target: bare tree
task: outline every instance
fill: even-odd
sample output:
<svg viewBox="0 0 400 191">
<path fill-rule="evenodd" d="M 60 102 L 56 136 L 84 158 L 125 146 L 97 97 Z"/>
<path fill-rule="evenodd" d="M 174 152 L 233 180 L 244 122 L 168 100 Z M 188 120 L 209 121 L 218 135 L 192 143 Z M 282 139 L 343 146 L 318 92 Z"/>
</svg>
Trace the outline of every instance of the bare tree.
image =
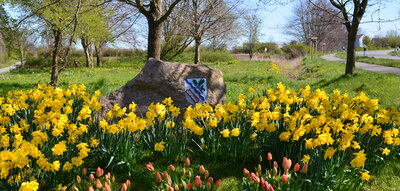
<svg viewBox="0 0 400 191">
<path fill-rule="evenodd" d="M 346 1 L 340 0 L 330 0 L 331 4 L 338 9 L 339 9 L 343 16 L 344 22 L 347 32 L 347 57 L 345 74 L 349 74 L 354 75 L 355 71 L 355 64 L 356 58 L 355 54 L 356 44 L 356 36 L 358 32 L 358 29 L 364 14 L 368 5 L 368 0 L 344 0 Z"/>
<path fill-rule="evenodd" d="M 340 12 L 336 11 L 334 7 L 326 0 L 317 0 L 312 3 L 308 2 L 298 1 L 293 10 L 293 16 L 289 18 L 285 28 L 285 32 L 290 35 L 297 38 L 295 39 L 306 44 L 309 44 L 311 40 L 311 37 L 317 37 L 319 42 L 318 43 L 320 49 L 328 50 L 333 51 L 340 49 L 343 45 L 343 41 L 346 34 L 346 30 L 342 24 L 340 16 Z"/>
<path fill-rule="evenodd" d="M 163 0 L 146 0 L 143 4 L 143 1 L 139 0 L 119 0 L 133 6 L 137 8 L 141 14 L 145 16 L 148 22 L 148 43 L 147 47 L 148 51 L 147 57 L 149 58 L 152 57 L 156 59 L 160 59 L 161 47 L 162 26 L 163 22 L 167 19 L 175 7 L 181 0 L 174 0 L 165 12 L 163 10 Z"/>
<path fill-rule="evenodd" d="M 191 22 L 187 15 L 186 9 L 187 11 L 190 1 L 181 1 L 172 12 L 168 18 L 163 24 L 162 41 L 161 55 L 161 59 L 166 60 L 170 60 L 183 52 L 193 41 L 192 37 L 187 29 Z M 173 0 L 167 0 L 164 6 L 164 10 L 168 9 Z"/>
<path fill-rule="evenodd" d="M 186 11 L 189 19 L 192 23 L 188 26 L 188 30 L 193 38 L 195 43 L 195 56 L 194 63 L 199 65 L 200 61 L 200 46 L 203 41 L 210 39 L 214 37 L 219 36 L 233 29 L 237 17 L 234 12 L 240 1 L 229 1 L 221 0 L 190 0 L 188 8 Z"/>
<path fill-rule="evenodd" d="M 255 47 L 259 40 L 260 32 L 260 28 L 261 20 L 254 14 L 255 15 L 247 16 L 245 18 L 244 27 L 246 35 L 247 35 L 248 41 L 244 46 L 248 46 L 246 48 L 244 47 L 249 54 L 250 59 L 252 59 Z"/>
</svg>

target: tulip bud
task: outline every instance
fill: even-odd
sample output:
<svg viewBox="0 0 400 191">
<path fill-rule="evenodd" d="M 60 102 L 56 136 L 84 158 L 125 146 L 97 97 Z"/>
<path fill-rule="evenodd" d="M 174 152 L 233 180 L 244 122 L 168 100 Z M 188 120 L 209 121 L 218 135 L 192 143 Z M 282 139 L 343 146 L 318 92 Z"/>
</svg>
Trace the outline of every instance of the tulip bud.
<svg viewBox="0 0 400 191">
<path fill-rule="evenodd" d="M 209 182 L 207 182 L 206 187 L 207 191 L 211 190 L 211 183 Z"/>
<path fill-rule="evenodd" d="M 184 168 L 183 168 L 182 169 L 183 177 L 186 173 L 186 169 Z"/>
<path fill-rule="evenodd" d="M 193 183 L 188 183 L 187 186 L 188 190 L 192 190 L 193 185 L 191 184 Z"/>
<path fill-rule="evenodd" d="M 209 173 L 209 171 L 207 170 L 205 170 L 204 175 L 205 180 L 207 177 L 208 179 Z"/>
<path fill-rule="evenodd" d="M 96 182 L 96 187 L 97 189 L 101 189 L 102 187 L 102 185 L 99 179 L 97 179 Z"/>
<path fill-rule="evenodd" d="M 277 175 L 278 171 L 277 167 L 274 167 L 273 170 L 274 175 Z"/>
<path fill-rule="evenodd" d="M 300 167 L 299 163 L 296 163 L 293 170 L 295 171 L 293 172 L 298 172 L 300 168 Z"/>
<path fill-rule="evenodd" d="M 192 174 L 190 170 L 188 172 L 188 177 L 191 178 Z"/>
<path fill-rule="evenodd" d="M 127 183 L 123 183 L 121 190 L 122 191 L 127 191 L 128 187 L 126 184 Z"/>
<path fill-rule="evenodd" d="M 175 191 L 179 191 L 179 186 L 176 184 L 174 184 L 174 189 Z"/>
<path fill-rule="evenodd" d="M 89 186 L 88 191 L 94 191 L 94 188 L 91 186 Z"/>
<path fill-rule="evenodd" d="M 222 183 L 221 179 L 220 179 L 218 180 L 217 180 L 216 184 L 215 182 L 216 188 L 220 187 Z"/>
<path fill-rule="evenodd" d="M 155 171 L 154 170 L 154 169 L 153 165 L 149 162 L 150 163 L 146 164 L 146 168 L 151 172 Z"/>
<path fill-rule="evenodd" d="M 126 186 L 129 187 L 130 187 L 131 183 L 131 182 L 128 178 L 126 181 Z"/>
<path fill-rule="evenodd" d="M 168 178 L 168 173 L 169 172 L 165 171 L 163 173 L 163 177 L 166 181 Z"/>
<path fill-rule="evenodd" d="M 209 177 L 207 181 L 208 182 L 212 183 L 213 181 L 213 177 Z"/>
<path fill-rule="evenodd" d="M 268 153 L 267 158 L 270 162 L 272 159 L 272 155 L 269 151 Z"/>
<path fill-rule="evenodd" d="M 259 182 L 260 184 L 260 179 L 259 178 L 256 174 L 252 173 L 251 172 L 251 177 L 253 180 L 254 181 L 258 184 Z"/>
<path fill-rule="evenodd" d="M 87 169 L 85 168 L 82 169 L 82 173 L 85 177 L 87 174 Z"/>
<path fill-rule="evenodd" d="M 201 181 L 200 176 L 196 176 L 194 180 L 194 183 L 196 187 L 200 187 L 202 183 L 202 179 Z"/>
<path fill-rule="evenodd" d="M 168 187 L 167 191 L 173 191 L 175 190 L 171 187 Z"/>
<path fill-rule="evenodd" d="M 205 170 L 205 169 L 203 165 L 202 164 L 199 168 L 199 172 L 200 174 L 204 174 Z"/>
<path fill-rule="evenodd" d="M 264 188 L 264 191 L 267 185 L 265 184 L 267 184 L 264 179 L 265 178 L 261 177 L 260 182 L 261 188 Z"/>
<path fill-rule="evenodd" d="M 263 156 L 259 155 L 259 162 L 262 162 L 262 157 Z"/>
<path fill-rule="evenodd" d="M 105 176 L 106 181 L 107 180 L 110 180 L 111 178 L 111 173 L 109 171 Z"/>
<path fill-rule="evenodd" d="M 78 185 L 81 181 L 81 179 L 79 175 L 78 174 L 76 178 L 77 180 Z"/>
<path fill-rule="evenodd" d="M 94 181 L 95 178 L 93 174 L 90 174 L 89 176 L 90 182 Z"/>
<path fill-rule="evenodd" d="M 162 178 L 160 173 L 158 172 L 157 171 L 156 177 L 156 181 L 157 183 L 161 183 L 162 182 Z"/>
<path fill-rule="evenodd" d="M 185 161 L 185 164 L 188 168 L 190 165 L 190 160 L 188 156 Z"/>
<path fill-rule="evenodd" d="M 173 172 L 175 172 L 175 168 L 172 164 L 168 166 L 168 169 L 172 171 Z"/>
<path fill-rule="evenodd" d="M 309 165 L 305 164 L 302 169 L 301 172 L 305 174 L 306 174 L 308 170 L 308 166 Z"/>
<path fill-rule="evenodd" d="M 258 163 L 258 168 L 257 168 L 259 173 L 261 173 L 262 168 L 260 163 L 259 165 Z"/>
<path fill-rule="evenodd" d="M 244 176 L 248 178 L 250 177 L 250 172 L 245 168 L 244 167 L 243 172 Z"/>
<path fill-rule="evenodd" d="M 111 189 L 108 183 L 106 181 L 103 189 L 105 189 L 105 191 L 111 191 Z"/>
<path fill-rule="evenodd" d="M 102 170 L 99 166 L 96 170 L 96 175 L 97 177 L 101 177 L 102 176 L 104 172 L 103 169 Z"/>
<path fill-rule="evenodd" d="M 274 165 L 273 166 L 277 168 L 278 168 L 278 164 L 275 160 L 274 163 Z"/>
<path fill-rule="evenodd" d="M 287 184 L 288 182 L 288 176 L 285 174 L 283 174 L 281 178 L 283 184 Z"/>
</svg>

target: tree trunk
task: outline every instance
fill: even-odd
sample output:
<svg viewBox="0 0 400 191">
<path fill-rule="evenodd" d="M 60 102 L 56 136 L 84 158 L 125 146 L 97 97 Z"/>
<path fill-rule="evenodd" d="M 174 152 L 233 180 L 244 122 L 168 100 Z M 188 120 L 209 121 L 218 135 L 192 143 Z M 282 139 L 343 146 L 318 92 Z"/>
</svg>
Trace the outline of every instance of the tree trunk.
<svg viewBox="0 0 400 191">
<path fill-rule="evenodd" d="M 81 39 L 82 45 L 85 55 L 87 64 L 86 66 L 89 68 L 93 68 L 94 66 L 93 60 L 92 43 L 87 40 L 87 39 L 82 37 Z"/>
<path fill-rule="evenodd" d="M 151 58 L 160 59 L 161 49 L 161 43 L 162 29 L 162 25 L 161 23 L 148 20 L 149 31 L 148 36 L 148 53 L 147 58 Z"/>
<path fill-rule="evenodd" d="M 20 48 L 19 46 L 20 50 L 20 56 L 21 68 L 24 68 L 24 64 L 23 60 L 24 56 L 23 58 L 24 52 L 22 45 L 20 43 Z"/>
<path fill-rule="evenodd" d="M 52 69 L 50 85 L 55 86 L 57 85 L 58 75 L 59 74 L 58 67 L 58 55 L 59 49 L 61 42 L 61 31 L 59 30 L 53 30 L 54 36 L 54 45 L 52 53 Z"/>
<path fill-rule="evenodd" d="M 351 28 L 353 29 L 348 32 L 348 41 L 347 54 L 346 67 L 345 74 L 348 75 L 346 74 L 354 75 L 355 71 L 356 53 L 356 47 L 355 49 L 356 43 L 356 38 L 357 32 L 358 27 L 354 27 L 354 26 Z"/>
<path fill-rule="evenodd" d="M 194 64 L 200 64 L 201 60 L 200 62 L 200 46 L 201 40 L 197 39 L 195 41 L 195 55 Z"/>
<path fill-rule="evenodd" d="M 103 52 L 103 47 L 104 43 L 100 43 L 100 44 L 95 46 L 95 49 L 97 61 L 97 67 L 101 67 L 102 66 Z"/>
</svg>

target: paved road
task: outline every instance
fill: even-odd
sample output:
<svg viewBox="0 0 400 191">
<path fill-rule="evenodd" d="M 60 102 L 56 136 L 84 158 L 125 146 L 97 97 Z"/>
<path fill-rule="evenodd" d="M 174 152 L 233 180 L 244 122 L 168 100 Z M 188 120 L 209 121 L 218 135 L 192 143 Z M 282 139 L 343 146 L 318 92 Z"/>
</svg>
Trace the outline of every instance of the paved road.
<svg viewBox="0 0 400 191">
<path fill-rule="evenodd" d="M 374 72 L 383 73 L 391 73 L 400 76 L 400 68 L 389 67 L 385 66 L 369 64 L 366 63 L 356 62 L 356 68 L 358 68 Z M 334 56 L 336 54 L 328 54 L 330 55 L 325 55 L 321 57 L 324 59 L 330 61 L 345 62 L 345 60 L 343 59 L 338 58 Z M 369 52 L 374 52 L 372 51 L 371 51 Z"/>
<path fill-rule="evenodd" d="M 13 65 L 5 68 L 0 69 L 0 74 L 7 72 L 11 70 L 12 70 L 16 69 L 20 64 L 21 66 L 21 62 L 18 62 Z"/>
<path fill-rule="evenodd" d="M 400 61 L 400 57 L 396 56 L 387 55 L 391 52 L 395 50 L 379 50 L 377 51 L 366 51 L 366 56 L 368 57 L 383 58 L 395 60 Z M 356 55 L 359 56 L 363 56 L 363 52 L 356 52 Z"/>
</svg>

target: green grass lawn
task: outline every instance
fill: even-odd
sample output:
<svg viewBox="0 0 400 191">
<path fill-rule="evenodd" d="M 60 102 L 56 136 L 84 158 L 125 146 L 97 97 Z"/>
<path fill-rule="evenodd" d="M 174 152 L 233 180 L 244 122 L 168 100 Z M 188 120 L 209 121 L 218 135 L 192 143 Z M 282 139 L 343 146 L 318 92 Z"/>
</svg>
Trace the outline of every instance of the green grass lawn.
<svg viewBox="0 0 400 191">
<path fill-rule="evenodd" d="M 227 102 L 232 102 L 236 100 L 240 93 L 245 93 L 250 86 L 258 90 L 265 90 L 274 86 L 280 81 L 291 89 L 299 89 L 309 84 L 313 90 L 320 88 L 330 94 L 336 89 L 353 97 L 363 91 L 371 98 L 375 98 L 379 99 L 380 105 L 384 107 L 394 106 L 400 109 L 400 77 L 392 74 L 381 74 L 357 69 L 355 76 L 347 76 L 343 75 L 345 70 L 345 63 L 332 62 L 326 61 L 318 57 L 311 59 L 305 58 L 297 74 L 296 79 L 287 78 L 284 74 L 272 71 L 272 63 L 252 61 L 235 63 L 222 62 L 214 63 L 206 63 L 210 66 L 221 70 L 224 74 L 224 78 L 227 85 Z M 103 95 L 107 94 L 119 88 L 137 75 L 145 63 L 145 58 L 105 58 L 105 63 L 104 67 L 91 69 L 85 68 L 69 68 L 65 71 L 61 72 L 59 83 L 60 87 L 66 87 L 70 84 L 74 83 L 86 85 L 89 92 L 93 92 L 100 89 Z M 43 69 L 28 69 L 12 71 L 4 74 L 0 74 L 0 96 L 4 96 L 8 91 L 27 90 L 34 88 L 38 83 L 48 83 L 50 78 L 50 68 Z M 363 187 L 364 190 L 399 190 L 400 186 L 400 161 L 388 164 L 377 176 L 373 176 L 370 182 Z M 226 190 L 230 190 L 232 185 L 237 184 L 242 175 L 242 167 L 230 169 L 231 174 L 237 175 L 229 179 L 233 183 L 227 183 Z M 223 171 L 214 170 L 210 167 L 213 172 L 219 172 L 223 174 Z"/>
<path fill-rule="evenodd" d="M 399 56 L 400 58 L 400 50 L 398 54 L 396 54 L 396 51 L 393 51 L 389 53 L 389 55 L 394 56 Z"/>
<path fill-rule="evenodd" d="M 6 63 L 2 64 L 0 64 L 0 69 L 3 68 L 8 67 L 16 63 L 17 61 L 18 63 L 18 60 L 12 59 L 8 60 L 7 59 Z"/>
<path fill-rule="evenodd" d="M 356 56 L 356 60 L 359 62 L 367 63 L 372 64 L 387 66 L 391 67 L 395 67 L 400 68 L 400 61 L 390 60 L 392 59 L 376 58 L 372 57 Z M 339 58 L 346 59 L 346 53 L 341 52 L 341 53 L 336 54 L 335 56 Z"/>
</svg>

